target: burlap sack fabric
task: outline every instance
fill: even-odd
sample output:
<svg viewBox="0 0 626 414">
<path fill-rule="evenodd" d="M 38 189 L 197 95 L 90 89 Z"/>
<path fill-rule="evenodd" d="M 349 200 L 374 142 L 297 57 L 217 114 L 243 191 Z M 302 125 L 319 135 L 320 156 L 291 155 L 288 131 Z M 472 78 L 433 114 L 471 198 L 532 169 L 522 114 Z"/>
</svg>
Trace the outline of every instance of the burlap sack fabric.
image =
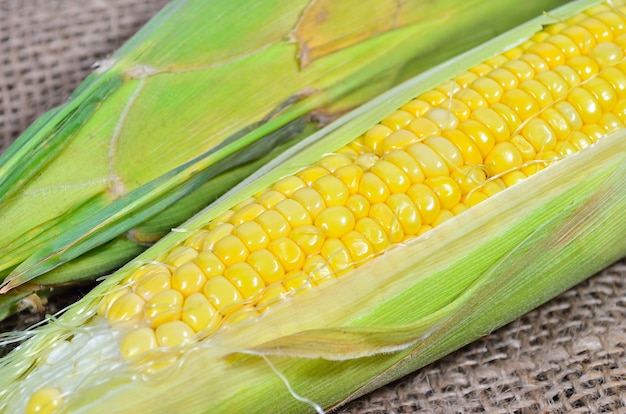
<svg viewBox="0 0 626 414">
<path fill-rule="evenodd" d="M 626 261 L 623 260 L 531 313 L 408 377 L 393 383 L 344 407 L 340 413 L 402 413 L 423 412 L 446 413 L 515 413 L 626 412 Z M 165 4 L 166 0 L 0 0 L 0 150 L 5 148 L 38 116 L 48 109 L 63 102 L 84 77 L 90 72 L 92 64 L 117 48 Z"/>
</svg>

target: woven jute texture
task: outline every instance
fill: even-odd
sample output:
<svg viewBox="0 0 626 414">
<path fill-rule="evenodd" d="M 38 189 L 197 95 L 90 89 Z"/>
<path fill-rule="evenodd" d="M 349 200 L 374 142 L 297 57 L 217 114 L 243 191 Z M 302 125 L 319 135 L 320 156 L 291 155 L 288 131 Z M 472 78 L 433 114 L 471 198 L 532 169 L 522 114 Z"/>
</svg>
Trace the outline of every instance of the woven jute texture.
<svg viewBox="0 0 626 414">
<path fill-rule="evenodd" d="M 344 414 L 433 412 L 438 413 L 519 413 L 626 412 L 626 260 L 614 265 L 516 321 L 432 364 L 406 377 L 349 404 L 339 411 Z M 0 0 L 0 148 L 4 148 L 38 116 L 48 109 L 63 102 L 88 73 L 95 62 L 104 58 L 118 47 L 165 4 L 165 0 Z"/>
</svg>

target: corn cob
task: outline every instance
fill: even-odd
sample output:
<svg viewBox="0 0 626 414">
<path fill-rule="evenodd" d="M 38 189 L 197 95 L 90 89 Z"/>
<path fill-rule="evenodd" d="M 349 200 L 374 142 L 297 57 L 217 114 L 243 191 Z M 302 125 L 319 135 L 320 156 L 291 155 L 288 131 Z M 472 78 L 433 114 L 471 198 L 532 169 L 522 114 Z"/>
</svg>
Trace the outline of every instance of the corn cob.
<svg viewBox="0 0 626 414">
<path fill-rule="evenodd" d="M 626 15 L 622 2 L 597 6 L 551 25 L 520 44 L 473 67 L 434 89 L 419 93 L 351 140 L 338 129 L 281 168 L 270 170 L 265 180 L 252 181 L 190 222 L 114 276 L 62 318 L 68 328 L 49 325 L 47 336 L 59 338 L 56 348 L 31 370 L 31 361 L 8 358 L 15 372 L 6 381 L 22 380 L 20 386 L 0 391 L 3 400 L 26 412 L 104 410 L 93 398 L 118 398 L 135 408 L 168 411 L 182 403 L 187 410 L 272 409 L 281 411 L 329 407 L 382 384 L 470 340 L 458 332 L 478 334 L 543 301 L 596 269 L 625 255 L 624 218 L 626 147 L 623 123 L 626 116 Z M 258 395 L 280 386 L 280 377 L 262 376 L 265 363 L 281 372 L 305 375 L 294 380 L 306 393 L 290 390 L 291 398 L 261 401 Z M 562 279 L 539 282 L 535 274 L 582 253 L 579 238 L 590 244 L 589 250 Z M 160 388 L 184 384 L 194 388 L 150 406 L 149 395 L 159 395 Z M 71 357 L 73 351 L 91 352 L 100 347 L 97 363 L 81 365 L 81 356 Z M 537 297 L 519 297 L 521 288 L 537 283 Z M 331 377 L 345 370 L 358 378 L 335 383 Z M 494 319 L 494 315 L 517 297 L 521 304 Z M 297 362 L 279 358 L 279 365 L 271 365 L 267 355 L 300 357 Z M 539 208 L 515 199 L 529 192 Z M 104 381 L 99 375 L 116 367 L 123 371 Z M 372 369 L 357 363 L 363 357 L 376 358 Z M 450 262 L 433 264 L 449 247 Z M 474 321 L 462 331 L 451 322 Z M 598 233 L 599 224 L 610 217 L 612 224 Z M 338 301 L 346 291 L 351 293 L 355 301 Z M 240 355 L 262 356 L 262 361 L 250 361 Z M 254 375 L 240 387 L 243 373 Z M 406 87 L 394 99 L 416 90 Z M 202 373 L 197 363 L 210 363 Z M 502 294 L 483 302 L 494 291 Z M 231 373 L 233 379 L 213 379 Z M 144 378 L 146 382 L 132 383 L 134 377 Z M 497 228 L 510 220 L 508 229 Z"/>
<path fill-rule="evenodd" d="M 0 288 L 0 320 L 15 311 L 16 301 L 37 289 L 49 289 L 82 279 L 90 279 L 118 267 L 280 151 L 267 154 L 278 143 L 293 144 L 312 111 L 319 110 L 331 118 L 414 73 L 472 46 L 548 7 L 560 4 L 565 0 L 545 0 L 539 3 L 500 2 L 494 7 L 479 1 L 442 0 L 396 4 L 369 0 L 354 6 L 369 12 L 356 16 L 350 1 L 305 1 L 255 2 L 253 9 L 230 0 L 210 1 L 173 1 L 125 46 L 100 65 L 63 106 L 48 113 L 0 157 L 0 220 L 7 228 L 0 236 L 0 277 L 5 279 Z M 451 40 L 452 33 L 465 30 L 473 35 Z M 445 18 L 455 18 L 455 27 L 448 26 Z M 136 163 L 136 152 L 142 153 L 143 164 Z M 183 196 L 184 201 L 168 207 Z M 417 36 L 427 30 L 429 37 Z M 265 21 L 275 21 L 270 28 Z"/>
</svg>

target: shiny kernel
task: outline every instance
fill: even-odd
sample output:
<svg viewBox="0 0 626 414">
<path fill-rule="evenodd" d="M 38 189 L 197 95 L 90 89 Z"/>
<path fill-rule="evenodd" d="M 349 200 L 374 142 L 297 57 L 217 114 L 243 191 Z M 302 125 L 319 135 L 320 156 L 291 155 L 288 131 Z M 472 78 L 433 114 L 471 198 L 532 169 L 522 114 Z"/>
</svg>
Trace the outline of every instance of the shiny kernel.
<svg viewBox="0 0 626 414">
<path fill-rule="evenodd" d="M 341 240 L 334 238 L 330 238 L 325 241 L 320 254 L 325 259 L 332 270 L 335 277 L 338 277 L 342 275 L 346 272 L 354 268 L 353 260 L 347 248 Z"/>
<path fill-rule="evenodd" d="M 459 187 L 455 180 L 448 176 L 440 176 L 438 177 L 431 177 L 426 179 L 424 183 L 425 184 L 432 189 L 439 199 L 441 208 L 450 209 L 459 203 L 461 199 L 461 192 Z"/>
<path fill-rule="evenodd" d="M 536 79 L 525 81 L 520 84 L 519 88 L 527 93 L 536 101 L 540 108 L 544 108 L 552 104 L 554 100 L 548 88 Z"/>
<path fill-rule="evenodd" d="M 280 201 L 287 197 L 281 192 L 276 190 L 268 189 L 261 194 L 257 199 L 257 203 L 262 204 L 267 210 L 271 209 Z"/>
<path fill-rule="evenodd" d="M 501 177 L 504 183 L 507 188 L 522 181 L 526 179 L 527 177 L 522 171 L 516 170 L 517 171 L 512 171 L 505 174 Z"/>
<path fill-rule="evenodd" d="M 496 142 L 505 141 L 510 139 L 511 132 L 505 119 L 496 111 L 490 108 L 479 108 L 472 112 L 471 118 L 481 123 L 487 127 L 492 134 Z"/>
<path fill-rule="evenodd" d="M 495 144 L 495 138 L 489 129 L 482 123 L 473 119 L 469 119 L 460 123 L 459 130 L 464 133 L 475 143 L 483 157 L 492 149 Z M 449 175 L 440 173 L 439 175 Z M 429 176 L 426 172 L 427 178 Z"/>
<path fill-rule="evenodd" d="M 527 63 L 522 60 L 518 59 L 513 59 L 503 64 L 502 68 L 507 70 L 517 77 L 518 81 L 522 81 L 534 78 L 535 72 L 531 66 Z"/>
<path fill-rule="evenodd" d="M 225 268 L 223 262 L 212 252 L 207 250 L 201 252 L 194 261 L 203 272 L 208 278 L 218 275 L 222 274 Z"/>
<path fill-rule="evenodd" d="M 539 110 L 539 105 L 535 99 L 527 92 L 521 89 L 513 89 L 505 92 L 502 99 L 502 103 L 510 107 L 514 111 L 516 112 L 521 119 L 528 119 L 534 116 Z"/>
<path fill-rule="evenodd" d="M 466 71 L 456 75 L 454 79 L 457 84 L 463 88 L 467 87 L 473 81 L 479 77 L 474 73 L 470 71 Z"/>
<path fill-rule="evenodd" d="M 559 49 L 567 59 L 580 54 L 580 50 L 574 41 L 568 37 L 560 33 L 554 34 L 546 38 L 545 41 L 547 43 L 553 45 Z"/>
<path fill-rule="evenodd" d="M 26 408 L 26 414 L 54 414 L 59 407 L 61 407 L 63 400 L 62 392 L 58 388 L 50 387 L 45 387 L 39 389 L 32 394 L 29 399 Z"/>
<path fill-rule="evenodd" d="M 124 360 L 129 360 L 156 348 L 158 344 L 154 330 L 149 327 L 141 327 L 131 331 L 125 335 L 120 344 L 120 352 Z"/>
<path fill-rule="evenodd" d="M 303 180 L 307 186 L 311 186 L 314 181 L 323 176 L 330 174 L 329 170 L 321 166 L 317 165 L 312 165 L 301 170 L 296 174 L 299 178 Z"/>
<path fill-rule="evenodd" d="M 457 129 L 452 129 L 448 130 L 443 130 L 440 135 L 447 139 L 460 150 L 465 163 L 476 165 L 483 163 L 483 158 L 478 146 L 465 134 Z"/>
<path fill-rule="evenodd" d="M 184 303 L 181 317 L 183 322 L 190 326 L 196 333 L 206 329 L 215 327 L 221 319 L 217 311 L 203 293 L 195 293 L 186 298 Z"/>
<path fill-rule="evenodd" d="M 485 159 L 485 166 L 488 176 L 494 176 L 517 169 L 522 165 L 524 161 L 521 154 L 515 145 L 509 142 L 499 142 L 487 156 Z"/>
<path fill-rule="evenodd" d="M 454 215 L 450 210 L 442 209 L 438 214 L 432 224 L 433 227 L 436 227 L 442 224 L 455 216 Z"/>
<path fill-rule="evenodd" d="M 446 163 L 450 171 L 452 171 L 462 165 L 465 161 L 461 152 L 450 140 L 440 136 L 433 136 L 425 140 L 424 143 L 436 152 Z M 414 184 L 416 181 L 411 180 Z M 401 192 L 407 191 L 405 190 Z"/>
<path fill-rule="evenodd" d="M 531 144 L 526 138 L 521 135 L 516 135 L 511 139 L 511 143 L 516 146 L 524 161 L 527 162 L 536 158 L 536 152 L 534 148 Z"/>
<path fill-rule="evenodd" d="M 533 53 L 523 53 L 518 59 L 525 62 L 533 69 L 535 73 L 539 73 L 539 72 L 548 70 L 551 68 L 546 61 L 539 56 Z"/>
<path fill-rule="evenodd" d="M 245 262 L 240 262 L 232 265 L 225 270 L 224 277 L 230 281 L 239 291 L 244 299 L 250 298 L 260 294 L 260 293 L 265 286 L 265 283 L 260 274 L 255 271 L 252 266 Z"/>
<path fill-rule="evenodd" d="M 451 113 L 460 121 L 464 120 L 469 118 L 471 111 L 469 107 L 464 103 L 457 99 L 452 98 L 445 102 L 442 108 Z"/>
<path fill-rule="evenodd" d="M 370 207 L 370 203 L 368 199 L 364 196 L 360 194 L 352 194 L 348 199 L 345 207 L 349 209 L 357 221 L 358 220 L 368 216 Z"/>
<path fill-rule="evenodd" d="M 408 112 L 403 110 L 396 110 L 390 114 L 379 123 L 386 126 L 387 126 L 393 130 L 397 130 L 406 127 L 415 117 Z"/>
<path fill-rule="evenodd" d="M 359 189 L 359 193 L 367 198 L 371 203 L 384 202 L 390 194 L 390 190 L 380 178 L 374 173 L 370 171 L 366 171 L 361 178 Z M 423 144 L 415 144 L 419 146 Z"/>
<path fill-rule="evenodd" d="M 399 167 L 388 161 L 381 159 L 376 162 L 370 169 L 370 171 L 378 176 L 385 184 L 391 193 L 405 192 L 411 184 L 408 177 Z"/>
<path fill-rule="evenodd" d="M 267 249 L 272 253 L 273 253 L 280 262 L 286 272 L 296 269 L 301 268 L 305 258 L 304 252 L 302 250 L 296 243 L 296 242 L 286 237 L 271 241 Z"/>
<path fill-rule="evenodd" d="M 560 99 L 564 97 L 569 90 L 569 86 L 567 82 L 556 72 L 552 71 L 547 71 L 537 74 L 535 79 L 546 87 L 550 93 L 553 99 Z"/>
<path fill-rule="evenodd" d="M 214 308 L 221 312 L 227 307 L 243 300 L 241 294 L 231 282 L 223 276 L 217 276 L 208 280 L 203 289 L 204 294 Z"/>
<path fill-rule="evenodd" d="M 232 223 L 219 223 L 205 236 L 202 250 L 208 250 L 213 249 L 215 245 L 218 241 L 231 234 L 235 227 Z"/>
<path fill-rule="evenodd" d="M 547 122 L 540 118 L 533 118 L 522 128 L 522 134 L 538 153 L 546 150 L 550 150 L 555 147 L 557 140 L 557 136 Z"/>
<path fill-rule="evenodd" d="M 476 190 L 469 193 L 464 197 L 464 202 L 468 207 L 472 207 L 484 201 L 488 198 L 489 198 L 484 192 L 480 190 Z"/>
<path fill-rule="evenodd" d="M 592 34 L 594 38 L 598 43 L 603 42 L 610 42 L 613 38 L 613 34 L 611 30 L 601 21 L 597 19 L 593 18 L 590 18 L 579 21 L 578 25 L 588 30 Z"/>
<path fill-rule="evenodd" d="M 547 123 L 554 132 L 557 138 L 561 140 L 566 138 L 570 135 L 572 130 L 570 125 L 562 114 L 557 110 L 553 108 L 547 108 L 541 113 L 540 118 L 547 122 Z"/>
<path fill-rule="evenodd" d="M 496 180 L 491 180 L 487 181 L 481 190 L 482 191 L 488 196 L 490 197 L 506 189 L 506 187 L 502 179 L 494 179 Z"/>
<path fill-rule="evenodd" d="M 488 72 L 492 70 L 493 68 L 485 63 L 480 63 L 469 69 L 471 72 L 475 74 L 479 77 L 485 76 Z"/>
<path fill-rule="evenodd" d="M 501 97 L 504 92 L 504 88 L 496 81 L 488 77 L 481 77 L 472 82 L 469 87 L 480 94 L 489 104 L 493 104 L 500 101 Z"/>
<path fill-rule="evenodd" d="M 298 177 L 294 175 L 290 175 L 282 178 L 277 181 L 271 188 L 282 193 L 286 196 L 289 196 L 298 189 L 306 186 L 304 181 Z"/>
<path fill-rule="evenodd" d="M 186 239 L 183 244 L 194 249 L 198 251 L 202 250 L 205 237 L 206 237 L 209 232 L 208 230 L 202 229 L 195 232 Z"/>
<path fill-rule="evenodd" d="M 577 151 L 573 144 L 570 143 L 565 141 L 559 141 L 556 146 L 555 149 L 556 152 L 561 155 L 566 156 L 576 153 Z"/>
<path fill-rule="evenodd" d="M 344 205 L 350 193 L 347 186 L 338 178 L 333 175 L 327 175 L 317 179 L 313 184 L 312 187 L 319 192 L 324 201 L 327 206 L 331 206 Z"/>
<path fill-rule="evenodd" d="M 598 77 L 590 79 L 583 85 L 584 89 L 591 93 L 600 107 L 602 112 L 611 112 L 616 103 L 618 98 L 616 92 L 613 88 L 610 83 L 603 79 Z"/>
<path fill-rule="evenodd" d="M 389 126 L 377 124 L 372 127 L 364 134 L 363 139 L 364 144 L 371 152 L 380 153 L 381 144 L 382 144 L 386 137 L 390 135 L 393 131 Z"/>
<path fill-rule="evenodd" d="M 466 87 L 453 96 L 468 106 L 471 110 L 475 110 L 477 108 L 483 107 L 487 107 L 488 103 L 486 99 L 477 92 Z"/>
<path fill-rule="evenodd" d="M 584 123 L 597 123 L 600 119 L 602 114 L 600 105 L 591 93 L 582 87 L 576 87 L 570 91 L 567 98 L 567 102 L 571 104 L 574 107 Z"/>
<path fill-rule="evenodd" d="M 400 243 L 404 237 L 404 232 L 399 221 L 396 217 L 393 210 L 386 204 L 382 203 L 376 203 L 371 206 L 370 211 L 370 217 L 376 221 L 384 230 L 389 236 L 392 243 Z"/>
<path fill-rule="evenodd" d="M 425 117 L 436 124 L 439 129 L 448 128 L 454 128 L 458 126 L 459 120 L 455 114 L 450 110 L 442 108 L 437 107 L 433 108 L 426 113 Z"/>
<path fill-rule="evenodd" d="M 566 36 L 576 43 L 577 46 L 581 53 L 588 53 L 595 45 L 597 43 L 594 37 L 589 31 L 584 28 L 580 26 L 569 26 L 561 31 L 560 33 Z"/>
<path fill-rule="evenodd" d="M 322 211 L 327 207 L 321 195 L 311 187 L 305 187 L 298 190 L 292 194 L 291 198 L 300 204 L 302 208 L 304 208 L 310 217 L 310 219 L 314 219 Z M 361 168 L 351 165 L 338 168 L 341 170 L 352 167 Z"/>
<path fill-rule="evenodd" d="M 171 278 L 171 287 L 181 292 L 185 297 L 201 291 L 207 279 L 200 267 L 192 262 L 188 262 L 175 269 Z"/>
<path fill-rule="evenodd" d="M 582 132 L 590 138 L 592 142 L 596 142 L 597 140 L 602 138 L 606 135 L 606 131 L 600 125 L 596 124 L 585 124 L 581 130 L 581 132 Z"/>
<path fill-rule="evenodd" d="M 285 272 L 284 268 L 278 259 L 273 253 L 266 249 L 261 249 L 250 254 L 246 262 L 260 275 L 266 285 L 270 285 L 283 279 Z M 323 238 L 319 237 L 312 242 L 310 240 L 308 245 L 310 247 L 311 252 L 321 249 Z M 306 227 L 301 227 L 293 231 L 298 231 L 303 232 Z M 315 244 L 319 244 L 319 248 L 316 248 Z"/>
<path fill-rule="evenodd" d="M 554 68 L 553 71 L 563 78 L 570 88 L 574 87 L 579 85 L 581 81 L 580 77 L 575 69 L 565 65 L 561 65 Z"/>
<path fill-rule="evenodd" d="M 457 82 L 453 80 L 450 80 L 438 85 L 435 89 L 442 92 L 443 93 L 448 96 L 455 94 L 459 89 L 460 91 L 461 87 Z"/>
<path fill-rule="evenodd" d="M 285 275 L 285 280 L 282 284 L 286 291 L 290 292 L 299 293 L 303 292 L 307 288 L 311 287 L 312 283 L 309 275 L 305 272 L 301 270 L 295 270 Z"/>
<path fill-rule="evenodd" d="M 317 164 L 322 167 L 325 168 L 332 173 L 341 167 L 353 164 L 353 157 L 343 154 L 335 153 L 327 155 L 320 160 Z"/>
<path fill-rule="evenodd" d="M 257 216 L 255 220 L 263 229 L 270 238 L 271 241 L 288 235 L 291 230 L 289 224 L 283 215 L 274 210 L 268 210 Z"/>
<path fill-rule="evenodd" d="M 493 68 L 496 68 L 500 66 L 504 63 L 510 59 L 503 55 L 497 55 L 493 57 L 486 60 L 485 63 L 486 63 Z"/>
<path fill-rule="evenodd" d="M 263 205 L 256 203 L 251 203 L 237 210 L 233 215 L 230 221 L 235 226 L 244 222 L 252 220 L 266 209 Z"/>
<path fill-rule="evenodd" d="M 356 222 L 354 230 L 360 233 L 370 244 L 376 253 L 385 250 L 389 245 L 389 237 L 385 231 L 375 220 L 370 217 L 365 217 Z"/>
<path fill-rule="evenodd" d="M 315 226 L 302 226 L 292 230 L 289 236 L 304 252 L 307 255 L 318 253 L 325 238 L 323 229 Z M 247 261 L 250 262 L 250 257 Z"/>
<path fill-rule="evenodd" d="M 432 105 L 427 102 L 423 100 L 417 99 L 413 99 L 401 107 L 401 109 L 408 112 L 415 117 L 423 116 L 426 112 L 432 108 Z"/>
<path fill-rule="evenodd" d="M 555 104 L 554 107 L 565 119 L 568 124 L 572 130 L 576 130 L 581 128 L 583 124 L 583 119 L 578 111 L 573 105 L 568 102 L 563 101 Z"/>
<path fill-rule="evenodd" d="M 429 177 L 441 175 L 449 175 L 449 170 L 446 163 L 441 156 L 430 147 L 423 143 L 419 143 L 413 145 L 406 150 L 415 160 L 426 177 Z M 373 202 L 381 202 L 385 200 L 369 200 Z M 467 123 L 471 121 L 463 121 Z"/>
<path fill-rule="evenodd" d="M 475 188 L 481 186 L 486 180 L 486 174 L 483 168 L 474 165 L 467 164 L 455 170 L 451 174 L 451 178 L 454 179 L 463 195 L 467 194 Z"/>
<path fill-rule="evenodd" d="M 600 68 L 598 64 L 595 60 L 588 56 L 584 55 L 580 55 L 571 58 L 568 62 L 568 66 L 574 70 L 578 75 L 582 82 L 598 74 Z"/>
<path fill-rule="evenodd" d="M 620 99 L 616 104 L 612 112 L 623 122 L 621 123 L 626 123 L 626 99 Z"/>
<path fill-rule="evenodd" d="M 171 274 L 169 270 L 162 266 L 155 266 L 152 270 L 146 273 L 134 284 L 133 289 L 134 292 L 146 301 L 150 299 L 157 293 L 163 290 L 171 288 Z"/>
<path fill-rule="evenodd" d="M 616 92 L 618 98 L 621 99 L 626 97 L 626 74 L 620 70 L 614 67 L 607 67 L 600 72 L 598 76 L 603 79 L 609 82 L 613 88 Z"/>
<path fill-rule="evenodd" d="M 411 183 L 421 182 L 425 179 L 424 175 L 416 161 L 405 151 L 401 150 L 394 150 L 385 155 L 382 159 L 387 162 L 391 163 L 397 167 L 407 176 Z"/>
<path fill-rule="evenodd" d="M 265 248 L 270 241 L 269 237 L 258 223 L 254 221 L 247 221 L 236 226 L 232 234 L 240 239 L 248 249 L 248 250 L 253 251 L 260 249 Z"/>
<path fill-rule="evenodd" d="M 433 89 L 423 93 L 418 99 L 428 102 L 431 106 L 438 106 L 450 98 L 445 94 L 439 91 Z"/>
<path fill-rule="evenodd" d="M 390 207 L 394 214 L 396 219 L 401 226 L 405 235 L 414 235 L 418 233 L 421 227 L 421 217 L 415 205 L 409 196 L 400 192 L 399 194 L 393 194 L 387 199 L 386 204 Z M 434 178 L 426 180 L 434 180 Z"/>
<path fill-rule="evenodd" d="M 156 330 L 156 336 L 159 346 L 166 347 L 171 347 L 185 344 L 192 340 L 195 333 L 191 327 L 184 322 L 180 321 L 171 321 L 159 326 Z"/>
<path fill-rule="evenodd" d="M 153 327 L 157 327 L 167 322 L 180 319 L 184 298 L 181 292 L 173 289 L 169 289 L 158 293 L 155 295 L 146 303 L 144 315 L 144 319 Z"/>
<path fill-rule="evenodd" d="M 362 233 L 352 230 L 341 237 L 341 240 L 345 246 L 352 260 L 352 264 L 358 266 L 368 261 L 374 254 L 374 250 L 372 246 Z"/>
<path fill-rule="evenodd" d="M 216 255 L 224 264 L 227 267 L 235 263 L 245 261 L 249 253 L 249 251 L 243 242 L 237 237 L 233 235 L 230 235 L 225 237 L 216 243 L 213 250 Z"/>
<path fill-rule="evenodd" d="M 358 192 L 359 185 L 361 177 L 363 174 L 363 168 L 355 164 L 341 166 L 332 174 L 346 185 L 350 194 Z M 326 205 L 320 194 L 316 190 L 306 188 L 297 191 L 309 190 L 305 193 L 296 195 L 298 192 L 294 193 L 292 197 L 302 203 L 312 217 L 315 218 Z M 313 195 L 314 192 L 317 195 Z"/>
<path fill-rule="evenodd" d="M 502 68 L 497 68 L 492 71 L 485 76 L 491 79 L 498 83 L 504 90 L 509 90 L 517 87 L 519 83 L 519 78 L 515 75 L 509 70 Z"/>
<path fill-rule="evenodd" d="M 258 310 L 263 311 L 275 304 L 281 302 L 287 293 L 287 290 L 280 284 L 275 284 L 267 287 L 263 290 L 261 299 L 255 305 Z"/>
<path fill-rule="evenodd" d="M 615 115 L 611 113 L 606 113 L 608 114 L 603 114 L 599 124 L 604 130 L 608 133 L 614 132 L 624 128 L 624 125 L 620 119 Z"/>
<path fill-rule="evenodd" d="M 541 42 L 533 45 L 528 48 L 526 52 L 532 53 L 540 57 L 547 63 L 549 67 L 554 67 L 561 64 L 565 63 L 566 58 L 563 52 L 558 48 L 552 44 L 547 42 Z"/>
<path fill-rule="evenodd" d="M 370 153 L 365 153 L 358 157 L 355 161 L 355 165 L 359 166 L 360 167 L 364 170 L 368 170 L 380 157 L 374 154 Z"/>
<path fill-rule="evenodd" d="M 585 134 L 580 131 L 574 131 L 568 138 L 568 142 L 570 143 L 579 151 L 590 146 L 592 142 Z"/>
<path fill-rule="evenodd" d="M 409 145 L 420 141 L 420 139 L 416 133 L 410 130 L 405 129 L 401 129 L 394 132 L 384 139 L 380 146 L 379 154 L 384 154 L 395 149 L 402 149 Z M 436 131 L 437 129 L 436 125 L 430 121 L 423 118 L 416 118 L 410 125 L 424 123 L 430 123 L 432 127 L 432 131 Z"/>
<path fill-rule="evenodd" d="M 111 324 L 115 324 L 123 322 L 129 322 L 137 320 L 141 315 L 144 309 L 146 302 L 143 298 L 136 294 L 131 292 L 129 292 L 117 298 L 111 305 L 106 315 L 107 319 Z"/>
<path fill-rule="evenodd" d="M 187 246 L 178 246 L 169 253 L 164 261 L 164 263 L 173 267 L 177 267 L 184 263 L 194 260 L 198 253 L 195 249 Z"/>
<path fill-rule="evenodd" d="M 625 20 L 616 12 L 612 10 L 608 10 L 597 13 L 593 16 L 599 20 L 612 30 L 614 37 L 616 37 L 620 35 L 626 33 L 626 27 Z"/>
<path fill-rule="evenodd" d="M 297 201 L 292 199 L 286 199 L 281 201 L 275 206 L 275 210 L 282 214 L 285 217 L 291 228 L 299 227 L 300 226 L 311 225 L 312 221 L 311 217 L 304 207 Z"/>
<path fill-rule="evenodd" d="M 339 238 L 354 228 L 355 222 L 354 214 L 345 206 L 333 206 L 328 208 L 319 214 L 315 221 L 315 226 L 322 229 L 327 237 Z"/>
<path fill-rule="evenodd" d="M 605 67 L 616 64 L 623 60 L 624 56 L 624 53 L 620 46 L 614 43 L 608 42 L 600 43 L 594 47 L 590 54 L 593 59 L 601 66 L 599 67 Z"/>
<path fill-rule="evenodd" d="M 307 258 L 303 266 L 303 270 L 306 275 L 308 275 L 308 280 L 314 285 L 318 285 L 335 277 L 336 276 L 327 259 L 321 256 L 321 254 L 317 254 Z"/>
<path fill-rule="evenodd" d="M 232 210 L 236 212 L 238 211 L 242 208 L 246 206 L 255 202 L 256 201 L 254 197 L 250 197 L 246 199 L 245 199 L 237 204 L 233 207 L 232 206 Z"/>
<path fill-rule="evenodd" d="M 544 27 L 544 31 L 550 34 L 556 34 L 561 32 L 561 31 L 570 26 L 566 23 L 561 21 L 561 22 L 551 24 L 546 27 Z"/>
<path fill-rule="evenodd" d="M 440 128 L 438 124 L 429 119 L 424 117 L 420 117 L 415 119 L 411 121 L 407 127 L 417 138 L 410 141 L 405 139 L 399 142 L 405 142 L 405 146 L 416 142 L 420 139 L 437 133 Z M 388 145 L 389 149 L 395 149 L 401 147 Z M 390 135 L 385 142 L 390 139 L 391 135 Z"/>
<path fill-rule="evenodd" d="M 440 210 L 440 200 L 432 189 L 423 183 L 419 183 L 412 186 L 407 192 L 407 194 L 412 200 L 416 206 L 420 214 L 422 223 L 425 224 L 431 224 Z"/>
<path fill-rule="evenodd" d="M 425 233 L 426 233 L 434 228 L 433 227 L 429 225 L 423 225 L 421 228 L 419 234 L 418 232 L 418 236 L 420 236 Z"/>
</svg>

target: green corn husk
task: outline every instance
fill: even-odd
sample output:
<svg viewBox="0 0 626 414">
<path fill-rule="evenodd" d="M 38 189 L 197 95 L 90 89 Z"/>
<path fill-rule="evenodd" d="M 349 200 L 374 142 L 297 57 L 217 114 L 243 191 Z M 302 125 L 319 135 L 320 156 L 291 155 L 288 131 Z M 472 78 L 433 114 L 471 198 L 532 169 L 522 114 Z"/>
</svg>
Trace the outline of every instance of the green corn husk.
<svg viewBox="0 0 626 414">
<path fill-rule="evenodd" d="M 467 210 L 423 235 L 378 257 L 357 270 L 274 306 L 261 317 L 247 320 L 217 332 L 210 340 L 173 349 L 179 362 L 153 375 L 141 375 L 109 354 L 117 339 L 103 331 L 93 318 L 99 299 L 143 262 L 153 260 L 188 235 L 174 231 L 108 279 L 58 319 L 36 331 L 33 338 L 0 362 L 0 408 L 13 413 L 30 393 L 41 386 L 62 383 L 73 388 L 57 412 L 87 413 L 126 412 L 257 412 L 304 413 L 331 409 L 419 368 L 514 319 L 626 255 L 626 130 L 621 130 Z M 372 123 L 415 96 L 528 36 L 544 25 L 569 16 L 597 2 L 581 0 L 532 21 L 377 98 L 287 151 L 180 227 L 191 231 L 283 176 L 332 152 L 367 129 Z M 162 356 L 166 361 L 172 354 L 164 352 Z"/>
<path fill-rule="evenodd" d="M 0 224 L 5 229 L 0 236 L 0 302 L 0 320 L 15 311 L 18 300 L 36 291 L 43 295 L 59 286 L 104 274 L 118 267 L 280 152 L 317 128 L 309 119 L 312 112 L 331 118 L 416 73 L 480 42 L 566 0 L 545 0 L 538 2 L 500 1 L 494 4 L 477 0 L 443 0 L 401 3 L 380 1 L 254 2 L 183 0 L 172 2 L 130 41 L 90 75 L 65 105 L 52 110 L 35 123 L 0 158 Z"/>
</svg>

